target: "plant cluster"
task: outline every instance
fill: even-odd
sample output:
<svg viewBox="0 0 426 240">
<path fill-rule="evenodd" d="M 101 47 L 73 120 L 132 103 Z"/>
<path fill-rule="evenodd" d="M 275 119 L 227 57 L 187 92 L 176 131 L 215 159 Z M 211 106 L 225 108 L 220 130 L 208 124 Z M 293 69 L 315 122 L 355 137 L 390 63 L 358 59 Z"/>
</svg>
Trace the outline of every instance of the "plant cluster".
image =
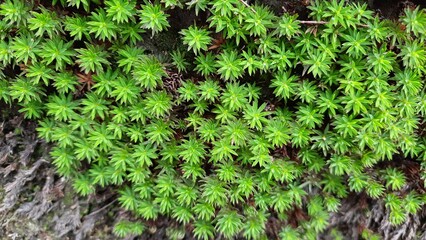
<svg viewBox="0 0 426 240">
<path fill-rule="evenodd" d="M 389 221 L 397 226 L 422 208 L 426 199 L 419 189 L 425 186 L 420 181 L 415 188 L 407 184 L 414 176 L 426 180 L 426 140 L 423 128 L 426 111 L 426 97 L 423 81 L 426 70 L 426 11 L 408 8 L 398 22 L 381 20 L 363 4 L 349 4 L 339 0 L 313 1 L 309 7 L 311 21 L 299 21 L 297 16 L 286 13 L 277 15 L 265 6 L 257 4 L 249 5 L 239 0 L 168 0 L 139 2 L 135 0 L 58 0 L 34 6 L 22 0 L 7 0 L 0 5 L 0 61 L 3 67 L 0 82 L 0 100 L 12 104 L 18 104 L 24 117 L 39 120 L 38 134 L 55 145 L 50 154 L 58 173 L 72 180 L 75 190 L 82 195 L 94 194 L 97 189 L 114 188 L 121 207 L 134 213 L 134 221 L 120 221 L 114 231 L 119 236 L 144 233 L 144 222 L 166 215 L 176 220 L 182 228 L 189 227 L 196 238 L 202 239 L 243 237 L 249 239 L 265 239 L 273 233 L 284 239 L 315 239 L 328 225 L 329 213 L 339 211 L 341 200 L 355 193 L 362 193 L 372 199 L 382 199 L 389 212 Z M 180 30 L 182 48 L 170 49 L 170 60 L 159 59 L 141 46 L 140 41 L 169 29 L 169 11 L 175 7 L 184 11 L 209 12 L 206 20 Z M 267 229 L 268 219 L 275 219 L 282 227 L 277 234 Z M 415 167 L 407 169 L 406 162 Z"/>
</svg>

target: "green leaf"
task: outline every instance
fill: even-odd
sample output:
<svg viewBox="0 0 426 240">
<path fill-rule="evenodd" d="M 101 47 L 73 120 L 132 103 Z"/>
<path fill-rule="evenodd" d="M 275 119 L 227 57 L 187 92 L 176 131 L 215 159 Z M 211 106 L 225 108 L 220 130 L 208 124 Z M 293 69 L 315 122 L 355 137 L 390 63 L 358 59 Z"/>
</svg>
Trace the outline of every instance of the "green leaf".
<svg viewBox="0 0 426 240">
<path fill-rule="evenodd" d="M 84 9 L 84 10 L 88 12 L 89 10 L 91 0 L 67 0 L 68 6 L 73 6 L 73 7 L 75 6 L 76 8 L 80 8 L 80 4 Z M 93 1 L 96 2 L 98 1 Z"/>
<path fill-rule="evenodd" d="M 329 170 L 330 168 L 330 173 L 337 175 L 349 174 L 351 171 L 353 167 L 352 166 L 352 161 L 349 157 L 338 155 L 334 155 L 328 160 Z"/>
<path fill-rule="evenodd" d="M 237 213 L 236 211 L 232 210 L 222 209 L 219 213 L 217 217 L 217 221 L 215 227 L 216 230 L 225 237 L 227 238 L 231 238 L 235 236 L 241 231 L 243 227 L 242 216 Z"/>
<path fill-rule="evenodd" d="M 156 148 L 149 144 L 139 144 L 134 147 L 134 151 L 132 155 L 132 157 L 136 160 L 139 165 L 144 166 L 148 166 L 148 167 L 152 165 L 154 160 L 158 158 L 158 154 L 156 152 Z"/>
<path fill-rule="evenodd" d="M 385 186 L 393 191 L 395 191 L 399 190 L 404 186 L 406 185 L 406 179 L 405 175 L 401 172 L 394 168 L 387 168 L 384 172 L 383 178 L 387 181 L 386 182 Z"/>
<path fill-rule="evenodd" d="M 17 62 L 22 62 L 25 64 L 30 60 L 33 62 L 37 62 L 36 55 L 38 51 L 39 46 L 38 46 L 40 41 L 38 38 L 34 38 L 34 36 L 28 35 L 27 36 L 23 36 L 15 37 L 10 46 L 10 47 Z"/>
<path fill-rule="evenodd" d="M 58 92 L 61 94 L 73 93 L 76 91 L 76 87 L 79 83 L 77 77 L 70 72 L 66 71 L 61 71 L 63 72 L 58 73 L 52 77 L 54 82 L 53 84 Z"/>
<path fill-rule="evenodd" d="M 94 193 L 95 190 L 92 184 L 92 183 L 91 179 L 87 176 L 86 175 L 82 175 L 74 179 L 73 187 L 79 195 L 86 196 L 90 194 Z"/>
<path fill-rule="evenodd" d="M 89 114 L 90 117 L 93 121 L 96 117 L 100 117 L 101 119 L 105 119 L 105 117 L 108 113 L 106 112 L 109 110 L 108 106 L 110 102 L 103 99 L 101 97 L 94 93 L 90 93 L 86 95 L 86 99 L 82 99 L 81 104 L 83 105 L 82 109 L 82 113 L 85 114 Z"/>
<path fill-rule="evenodd" d="M 253 7 L 254 11 L 248 11 L 248 12 L 244 19 L 244 29 L 248 31 L 250 34 L 250 36 L 263 36 L 267 34 L 268 29 L 273 27 L 274 25 L 273 21 L 275 20 L 275 15 L 265 6 L 254 5 Z"/>
<path fill-rule="evenodd" d="M 133 190 L 133 189 L 129 187 L 125 187 L 125 188 L 119 191 L 120 196 L 118 199 L 118 200 L 123 208 L 127 210 L 132 210 L 132 211 L 136 209 L 138 204 L 138 199 L 136 194 Z"/>
<path fill-rule="evenodd" d="M 181 223 L 185 225 L 186 224 L 190 222 L 194 218 L 192 213 L 190 209 L 185 207 L 179 206 L 175 208 L 174 207 L 172 216 L 176 219 Z"/>
<path fill-rule="evenodd" d="M 222 93 L 221 100 L 222 104 L 230 110 L 232 111 L 241 109 L 248 103 L 247 94 L 248 96 L 247 90 L 245 87 L 240 85 L 236 82 L 237 83 L 227 83 L 226 85 L 226 89 L 223 94 Z"/>
<path fill-rule="evenodd" d="M 292 76 L 290 72 L 283 72 L 279 71 L 276 75 L 275 73 L 273 80 L 272 78 L 272 84 L 269 86 L 275 88 L 274 90 L 274 94 L 278 97 L 279 97 L 285 100 L 289 100 L 296 92 L 297 86 L 299 85 L 295 82 L 298 80 L 297 76 L 293 75 Z"/>
<path fill-rule="evenodd" d="M 278 23 L 279 26 L 276 31 L 280 37 L 285 36 L 289 39 L 295 35 L 299 34 L 301 32 L 300 29 L 301 28 L 300 24 L 297 20 L 297 15 L 291 15 L 287 13 L 284 13 L 281 17 Z"/>
<path fill-rule="evenodd" d="M 190 63 L 186 60 L 185 56 L 185 52 L 181 52 L 180 50 L 175 50 L 170 54 L 172 58 L 172 64 L 177 68 L 178 72 L 187 72 L 190 65 Z"/>
<path fill-rule="evenodd" d="M 76 111 L 79 103 L 76 101 L 74 101 L 72 95 L 68 94 L 68 95 L 61 94 L 59 95 L 54 95 L 49 98 L 49 102 L 46 104 L 47 108 L 47 115 L 53 115 L 55 120 L 62 121 L 67 121 L 72 119 L 77 115 Z"/>
<path fill-rule="evenodd" d="M 122 220 L 120 221 L 114 225 L 113 233 L 118 237 L 123 238 L 127 236 L 134 235 L 139 236 L 137 235 L 141 235 L 144 232 L 145 228 L 145 226 L 140 222 L 131 222 L 126 220 Z"/>
<path fill-rule="evenodd" d="M 111 18 L 107 16 L 106 12 L 102 9 L 98 9 L 95 13 L 95 11 L 92 12 L 92 16 L 89 17 L 90 21 L 87 22 L 89 28 L 89 32 L 91 33 L 95 33 L 95 37 L 104 41 L 106 39 L 110 41 L 111 41 L 116 38 L 117 25 L 113 22 Z"/>
<path fill-rule="evenodd" d="M 105 123 L 102 123 L 102 124 L 94 126 L 94 127 L 93 131 L 89 132 L 88 140 L 92 143 L 94 147 L 99 147 L 100 152 L 101 151 L 105 151 L 105 152 L 109 150 L 113 147 L 113 140 L 114 138 L 112 134 L 108 131 Z"/>
<path fill-rule="evenodd" d="M 111 18 L 118 23 L 127 22 L 130 20 L 134 20 L 133 16 L 136 12 L 135 8 L 136 4 L 135 1 L 114 0 L 110 0 L 105 2 L 105 4 L 107 7 L 107 16 Z"/>
<path fill-rule="evenodd" d="M 152 31 L 152 35 L 153 35 L 164 30 L 167 30 L 170 26 L 170 25 L 166 19 L 170 16 L 169 15 L 165 13 L 162 9 L 161 5 L 157 4 L 145 3 L 147 4 L 141 5 L 142 9 L 138 11 L 142 26 L 144 28 Z"/>
<path fill-rule="evenodd" d="M 366 33 L 359 31 L 354 30 L 350 29 L 349 34 L 343 36 L 343 38 L 347 41 L 342 44 L 348 55 L 355 58 L 361 58 L 359 57 L 364 56 L 367 54 L 367 50 L 370 45 L 370 44 L 366 35 Z"/>
<path fill-rule="evenodd" d="M 42 102 L 35 100 L 36 101 L 31 101 L 24 104 L 20 104 L 22 108 L 17 111 L 24 114 L 24 117 L 28 119 L 38 119 L 42 116 L 44 108 Z"/>
<path fill-rule="evenodd" d="M 214 178 L 208 177 L 205 181 L 205 183 L 201 185 L 202 193 L 202 199 L 213 206 L 221 207 L 226 206 L 228 199 L 227 195 L 228 191 L 225 187 L 225 183 Z"/>
<path fill-rule="evenodd" d="M 412 69 L 416 72 L 425 72 L 426 70 L 424 66 L 425 66 L 426 60 L 426 49 L 423 44 L 422 44 L 417 40 L 413 40 L 415 41 L 409 41 L 404 43 L 404 45 L 400 47 L 401 51 L 397 56 L 402 57 L 403 63 L 405 67 Z M 425 26 L 426 27 L 426 23 Z"/>
<path fill-rule="evenodd" d="M 272 119 L 274 120 L 270 120 L 265 128 L 266 137 L 270 143 L 271 142 L 274 146 L 279 147 L 281 147 L 287 144 L 291 138 L 290 139 L 289 133 L 290 135 L 290 130 L 289 125 L 277 118 Z"/>
<path fill-rule="evenodd" d="M 309 129 L 313 129 L 317 126 L 321 126 L 323 119 L 323 115 L 320 113 L 318 111 L 312 104 L 308 105 L 299 107 L 299 109 L 297 112 L 297 121 L 301 126 L 306 127 Z"/>
<path fill-rule="evenodd" d="M 31 12 L 32 16 L 32 17 L 28 19 L 28 26 L 31 31 L 38 30 L 35 32 L 35 36 L 39 37 L 44 35 L 42 34 L 46 33 L 51 38 L 53 38 L 53 36 L 58 34 L 60 29 L 60 23 L 59 19 L 54 11 L 50 11 L 42 7 L 40 8 L 41 12 L 40 13 L 36 12 Z"/>
<path fill-rule="evenodd" d="M 198 239 L 206 240 L 215 238 L 214 237 L 214 228 L 212 224 L 210 222 L 201 220 L 197 220 L 194 224 L 194 228 L 193 232 L 195 237 Z"/>
<path fill-rule="evenodd" d="M 383 73 L 387 73 L 387 74 L 393 70 L 393 66 L 395 65 L 395 53 L 386 50 L 386 45 L 383 45 L 380 49 L 374 48 L 373 47 L 373 51 L 369 54 L 368 58 L 368 63 L 369 69 L 371 69 L 377 74 Z"/>
<path fill-rule="evenodd" d="M 156 58 L 150 57 L 145 57 L 135 63 L 133 74 L 133 76 L 136 81 L 140 86 L 149 90 L 152 90 L 158 86 L 162 84 L 162 78 L 166 76 L 165 70 L 161 64 Z"/>
<path fill-rule="evenodd" d="M 318 89 L 313 82 L 309 81 L 304 81 L 297 87 L 299 87 L 297 96 L 302 100 L 302 102 L 310 103 L 317 99 L 317 96 L 319 93 Z"/>
<path fill-rule="evenodd" d="M 115 99 L 118 102 L 122 104 L 131 104 L 136 102 L 139 97 L 141 89 L 136 85 L 136 83 L 133 79 L 122 77 L 118 77 L 112 84 L 114 88 L 111 94 Z"/>
<path fill-rule="evenodd" d="M 368 181 L 368 185 L 366 189 L 367 194 L 371 197 L 375 199 L 377 199 L 383 195 L 385 190 L 385 188 L 379 183 L 374 181 L 370 181 L 369 183 Z"/>
<path fill-rule="evenodd" d="M 215 56 L 210 52 L 206 52 L 208 53 L 202 54 L 200 53 L 195 59 L 195 63 L 196 65 L 194 69 L 195 70 L 199 73 L 203 75 L 203 76 L 207 76 L 216 72 L 217 70 L 215 60 Z"/>
<path fill-rule="evenodd" d="M 29 18 L 30 14 L 30 7 L 25 1 L 17 0 L 7 0 L 1 4 L 0 7 L 0 15 L 2 15 L 3 21 L 4 21 L 9 25 L 11 25 L 16 24 L 17 26 L 26 25 L 26 20 Z"/>
<path fill-rule="evenodd" d="M 71 17 L 67 16 L 64 22 L 65 27 L 64 25 L 65 30 L 70 32 L 71 37 L 73 37 L 75 41 L 76 40 L 82 40 L 83 36 L 88 39 L 90 39 L 88 21 L 87 17 L 77 15 L 76 17 Z"/>
<path fill-rule="evenodd" d="M 179 147 L 180 151 L 179 150 L 179 155 L 183 160 L 188 162 L 192 164 L 200 164 L 201 162 L 205 157 L 206 152 L 204 144 L 195 138 L 191 137 L 190 136 L 189 140 L 184 140 Z"/>
<path fill-rule="evenodd" d="M 94 45 L 86 44 L 86 48 L 79 49 L 75 50 L 80 54 L 77 57 L 76 63 L 78 63 L 80 67 L 86 74 L 90 72 L 101 73 L 104 71 L 103 65 L 102 64 L 108 65 L 111 63 L 107 60 L 108 56 L 108 53 L 104 51 L 103 47 L 99 45 Z"/>
<path fill-rule="evenodd" d="M 50 68 L 43 64 L 37 63 L 35 63 L 28 67 L 28 68 L 26 72 L 26 76 L 31 79 L 31 81 L 34 85 L 38 85 L 40 81 L 41 79 L 46 87 L 49 85 L 50 80 L 54 78 L 54 73 L 53 69 Z"/>
<path fill-rule="evenodd" d="M 145 95 L 145 99 L 143 101 L 144 105 L 145 103 L 145 108 L 149 114 L 149 115 L 154 116 L 158 118 L 164 117 L 168 115 L 172 109 L 172 97 L 164 91 L 155 91 L 149 93 Z"/>
<path fill-rule="evenodd" d="M 216 67 L 219 69 L 217 70 L 223 80 L 228 81 L 230 80 L 233 81 L 239 78 L 243 75 L 242 61 L 239 57 L 237 52 L 235 51 L 224 51 L 218 56 L 218 60 L 216 62 Z"/>
<path fill-rule="evenodd" d="M 226 161 L 224 160 L 232 161 L 234 155 L 237 155 L 237 152 L 235 151 L 237 148 L 236 146 L 231 144 L 228 140 L 224 139 L 214 142 L 214 146 L 211 152 L 212 155 L 211 158 L 214 162 Z"/>
<path fill-rule="evenodd" d="M 404 9 L 404 11 L 405 17 L 404 14 L 401 18 L 402 21 L 406 27 L 406 32 L 408 33 L 413 32 L 415 36 L 418 36 L 426 32 L 426 15 L 423 9 L 420 9 L 418 6 L 417 8 L 413 10 L 409 8 Z"/>
<path fill-rule="evenodd" d="M 319 51 L 315 51 L 309 54 L 309 58 L 303 61 L 303 63 L 306 67 L 308 73 L 312 73 L 314 77 L 321 77 L 324 75 L 328 75 L 330 70 L 330 65 L 332 64 L 331 57 L 330 57 L 323 52 Z"/>
<path fill-rule="evenodd" d="M 161 120 L 155 120 L 146 126 L 145 131 L 146 129 L 146 136 L 151 143 L 159 145 L 160 144 L 164 144 L 168 141 L 170 140 L 174 133 L 174 132 L 170 127 L 168 123 Z"/>
<path fill-rule="evenodd" d="M 191 26 L 187 29 L 184 29 L 179 33 L 183 35 L 183 43 L 188 46 L 188 51 L 193 50 L 193 51 L 196 55 L 202 50 L 206 51 L 212 39 L 209 35 L 211 33 L 205 29 L 201 29 L 196 26 Z"/>
<path fill-rule="evenodd" d="M 253 207 L 249 207 L 249 208 L 245 210 L 247 217 L 247 218 L 243 224 L 243 236 L 248 239 L 259 239 L 264 235 L 268 214 L 262 211 L 258 211 L 254 208 Z"/>
<path fill-rule="evenodd" d="M 48 64 L 55 62 L 55 70 L 63 70 L 67 64 L 71 64 L 73 62 L 71 57 L 75 56 L 75 52 L 71 49 L 73 42 L 69 42 L 65 43 L 62 39 L 58 38 L 53 38 L 42 45 L 41 49 L 37 52 L 39 56 L 43 58 L 43 63 Z"/>
<path fill-rule="evenodd" d="M 258 108 L 258 103 L 256 100 L 252 105 L 248 105 L 245 110 L 244 113 L 244 118 L 247 122 L 251 128 L 254 128 L 258 130 L 262 130 L 264 124 L 268 123 L 268 119 L 265 117 L 271 114 L 270 113 L 264 111 L 266 107 L 266 103 L 264 103 L 260 106 Z"/>
</svg>

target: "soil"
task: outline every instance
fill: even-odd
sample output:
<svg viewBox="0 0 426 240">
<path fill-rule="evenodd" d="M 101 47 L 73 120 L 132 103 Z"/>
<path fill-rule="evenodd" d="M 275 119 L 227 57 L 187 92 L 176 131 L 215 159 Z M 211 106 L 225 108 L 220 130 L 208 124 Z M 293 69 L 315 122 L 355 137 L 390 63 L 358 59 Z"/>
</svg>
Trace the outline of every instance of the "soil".
<svg viewBox="0 0 426 240">
<path fill-rule="evenodd" d="M 78 197 L 73 191 L 69 182 L 65 179 L 57 176 L 53 167 L 49 162 L 49 144 L 37 138 L 35 129 L 37 125 L 33 122 L 25 121 L 13 106 L 8 106 L 0 103 L 0 239 L 42 239 L 51 240 L 60 239 L 117 239 L 112 233 L 113 224 L 119 219 L 129 217 L 127 213 L 116 207 L 114 194 L 107 191 L 101 191 L 94 195 L 87 198 Z M 320 239 L 360 239 L 360 225 L 364 229 L 368 229 L 379 234 L 385 239 L 426 239 L 426 208 L 417 215 L 409 217 L 406 223 L 397 228 L 390 226 L 386 219 L 389 213 L 385 210 L 383 201 L 368 201 L 362 194 L 352 196 L 342 203 L 341 211 L 331 216 L 330 225 Z M 143 46 L 155 54 L 160 54 L 176 44 L 176 38 L 179 30 L 197 20 L 195 16 L 183 16 L 174 11 L 172 23 L 179 23 L 172 26 L 172 31 L 160 37 L 147 40 Z M 148 228 L 142 237 L 131 236 L 126 239 L 167 239 L 172 235 L 182 239 L 192 239 L 188 229 L 178 229 L 173 221 L 167 218 L 162 218 L 155 222 L 148 223 Z M 422 0 L 415 1 L 385 0 L 370 0 L 369 5 L 385 17 L 392 19 L 397 19 L 404 7 L 408 4 L 426 7 L 426 2 Z M 274 11 L 280 13 L 284 12 L 297 13 L 301 19 L 308 19 L 308 13 L 306 7 L 310 0 L 264 0 L 263 3 L 271 6 Z M 272 219 L 268 224 L 268 230 L 271 236 L 276 234 L 274 229 L 278 229 L 279 222 Z M 341 234 L 335 233 L 337 228 Z"/>
<path fill-rule="evenodd" d="M 371 8 L 376 9 L 383 17 L 395 20 L 396 18 L 397 20 L 400 14 L 406 6 L 411 6 L 413 7 L 418 6 L 422 8 L 426 7 L 426 1 L 422 0 L 413 0 L 409 1 L 403 0 L 369 0 L 369 4 Z"/>
</svg>

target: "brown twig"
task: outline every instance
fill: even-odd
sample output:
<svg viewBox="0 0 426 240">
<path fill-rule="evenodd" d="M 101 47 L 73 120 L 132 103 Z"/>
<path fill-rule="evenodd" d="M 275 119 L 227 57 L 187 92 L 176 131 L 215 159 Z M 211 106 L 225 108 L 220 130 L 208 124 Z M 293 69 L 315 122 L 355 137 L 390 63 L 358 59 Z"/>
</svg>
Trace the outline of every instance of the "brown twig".
<svg viewBox="0 0 426 240">
<path fill-rule="evenodd" d="M 302 24 L 318 25 L 322 25 L 327 24 L 330 22 L 324 21 L 318 21 L 302 20 L 297 20 Z M 364 27 L 368 27 L 368 25 L 364 24 L 355 24 L 358 26 Z"/>
<path fill-rule="evenodd" d="M 255 11 L 254 8 L 251 7 L 248 3 L 243 0 L 241 0 L 239 1 L 247 7 L 250 8 L 251 11 L 255 13 L 257 12 Z"/>
<path fill-rule="evenodd" d="M 117 202 L 117 199 L 115 199 L 106 205 L 92 212 L 85 217 L 89 216 L 92 216 L 104 210 L 116 202 Z"/>
<path fill-rule="evenodd" d="M 302 24 L 306 24 L 319 25 L 326 24 L 329 22 L 323 21 L 310 21 L 300 20 L 298 21 Z"/>
<path fill-rule="evenodd" d="M 298 20 L 301 24 L 316 25 L 322 25 L 327 24 L 330 22 L 324 21 L 320 21 L 304 20 Z M 253 12 L 256 13 L 255 9 L 246 2 L 243 0 L 238 0 L 247 7 Z M 359 26 L 364 27 L 368 27 L 368 25 L 364 24 L 356 24 Z"/>
</svg>

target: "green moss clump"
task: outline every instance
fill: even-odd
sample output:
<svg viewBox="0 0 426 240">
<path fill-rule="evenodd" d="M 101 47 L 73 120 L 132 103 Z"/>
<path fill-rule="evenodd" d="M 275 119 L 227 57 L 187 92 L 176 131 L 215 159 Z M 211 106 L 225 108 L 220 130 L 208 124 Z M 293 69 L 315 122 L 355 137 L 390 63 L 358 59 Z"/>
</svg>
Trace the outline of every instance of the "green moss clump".
<svg viewBox="0 0 426 240">
<path fill-rule="evenodd" d="M 402 224 L 409 214 L 415 214 L 423 206 L 425 197 L 412 183 L 403 164 L 409 160 L 425 178 L 425 136 L 422 126 L 426 111 L 426 96 L 423 82 L 426 69 L 426 12 L 419 9 L 407 9 L 397 23 L 381 20 L 363 4 L 348 4 L 343 1 L 311 1 L 309 21 L 299 20 L 295 14 L 276 15 L 268 7 L 237 0 L 192 1 L 184 4 L 178 0 L 146 1 L 142 3 L 132 0 L 82 1 L 64 0 L 32 5 L 22 0 L 8 0 L 0 4 L 0 60 L 9 73 L 0 75 L 0 101 L 19 105 L 21 113 L 27 118 L 38 120 L 38 135 L 55 145 L 50 154 L 58 173 L 70 179 L 76 191 L 83 196 L 94 194 L 97 189 L 109 188 L 118 193 L 119 206 L 133 213 L 134 222 L 122 221 L 116 225 L 115 233 L 119 236 L 144 233 L 143 222 L 167 216 L 181 225 L 168 231 L 170 236 L 181 237 L 185 226 L 199 239 L 209 239 L 218 236 L 229 238 L 266 239 L 274 234 L 267 226 L 268 219 L 278 219 L 282 225 L 279 235 L 280 239 L 315 238 L 327 228 L 330 212 L 338 212 L 342 201 L 352 193 L 365 193 L 369 199 L 383 199 L 389 212 L 389 221 L 395 225 Z M 178 47 L 169 46 L 170 58 L 156 58 L 157 53 L 144 48 L 141 41 L 171 31 L 170 12 L 173 7 L 201 16 L 198 22 L 182 30 L 174 37 L 182 43 Z"/>
</svg>

